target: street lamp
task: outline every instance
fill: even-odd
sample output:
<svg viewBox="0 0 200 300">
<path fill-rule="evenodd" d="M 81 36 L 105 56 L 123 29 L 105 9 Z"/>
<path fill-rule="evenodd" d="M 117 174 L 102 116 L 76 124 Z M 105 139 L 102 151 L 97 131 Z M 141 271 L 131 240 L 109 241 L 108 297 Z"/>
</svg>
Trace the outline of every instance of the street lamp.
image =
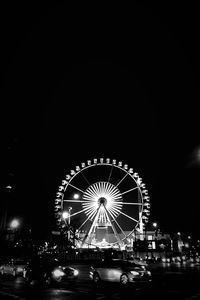
<svg viewBox="0 0 200 300">
<path fill-rule="evenodd" d="M 16 243 L 19 238 L 20 238 L 19 229 L 19 228 L 21 224 L 20 225 L 20 220 L 16 218 L 15 218 L 11 220 L 8 226 L 9 239 L 15 243 Z"/>
<path fill-rule="evenodd" d="M 68 229 L 67 230 L 67 237 L 69 242 L 70 238 L 70 229 L 71 213 L 72 207 L 68 207 L 68 210 L 67 211 L 63 211 L 62 216 L 65 222 L 65 225 L 66 223 Z"/>
<path fill-rule="evenodd" d="M 73 196 L 74 199 L 79 199 L 79 197 L 80 197 L 78 193 L 75 193 Z"/>
<path fill-rule="evenodd" d="M 12 230 L 16 230 L 20 225 L 20 223 L 18 219 L 13 219 L 10 223 L 10 227 Z"/>
<path fill-rule="evenodd" d="M 152 225 L 154 229 L 154 232 L 155 240 L 157 236 L 158 224 L 157 222 L 153 222 Z"/>
<path fill-rule="evenodd" d="M 152 224 L 154 228 L 157 228 L 158 225 L 157 222 L 153 222 L 153 224 Z"/>
<path fill-rule="evenodd" d="M 66 221 L 69 217 L 69 212 L 67 211 L 63 211 L 62 216 L 65 222 L 66 222 Z"/>
</svg>

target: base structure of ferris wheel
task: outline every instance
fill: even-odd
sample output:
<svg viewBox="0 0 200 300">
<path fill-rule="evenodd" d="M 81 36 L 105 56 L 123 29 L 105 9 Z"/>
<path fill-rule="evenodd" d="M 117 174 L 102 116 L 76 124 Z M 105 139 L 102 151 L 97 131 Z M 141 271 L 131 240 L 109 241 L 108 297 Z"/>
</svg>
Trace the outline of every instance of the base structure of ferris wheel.
<svg viewBox="0 0 200 300">
<path fill-rule="evenodd" d="M 100 223 L 94 222 L 91 228 L 88 233 L 84 234 L 82 238 L 80 238 L 80 241 L 76 243 L 76 248 L 90 248 L 90 249 L 94 248 L 105 249 L 109 248 L 113 248 L 121 250 L 125 250 L 128 246 L 132 247 L 133 243 L 133 242 L 136 238 L 136 236 L 143 236 L 144 234 L 144 225 L 141 221 L 137 229 L 133 233 L 129 235 L 129 232 L 126 232 L 127 238 L 123 240 L 121 237 L 121 234 L 117 233 L 116 230 L 111 221 L 110 222 L 104 223 Z M 102 239 L 98 241 L 95 237 L 96 237 L 97 233 L 95 232 L 98 230 L 104 231 Z M 110 233 L 112 234 L 114 238 L 111 238 L 112 242 L 109 242 L 110 239 L 108 238 L 106 233 L 109 229 L 114 233 Z M 81 235 L 79 232 L 79 236 L 81 237 Z M 114 239 L 117 241 L 113 242 Z"/>
<path fill-rule="evenodd" d="M 145 225 L 148 221 L 150 205 L 148 193 L 146 186 L 142 181 L 142 178 L 131 168 L 119 161 L 100 158 L 101 159 L 88 160 L 87 163 L 82 163 L 69 173 L 65 177 L 58 189 L 55 201 L 55 211 L 57 223 L 61 230 L 70 224 L 75 229 L 75 244 L 76 248 L 114 248 L 123 249 L 132 245 L 136 235 L 142 235 L 145 229 Z"/>
</svg>

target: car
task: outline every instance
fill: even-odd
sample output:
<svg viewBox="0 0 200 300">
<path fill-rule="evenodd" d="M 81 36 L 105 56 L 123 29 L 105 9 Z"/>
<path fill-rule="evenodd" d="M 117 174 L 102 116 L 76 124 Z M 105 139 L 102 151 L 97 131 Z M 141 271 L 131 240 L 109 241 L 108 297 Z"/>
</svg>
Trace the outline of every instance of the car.
<svg viewBox="0 0 200 300">
<path fill-rule="evenodd" d="M 26 261 L 21 259 L 11 259 L 6 261 L 0 265 L 0 274 L 3 275 L 23 276 L 24 268 L 26 265 Z"/>
<path fill-rule="evenodd" d="M 25 268 L 24 273 L 24 278 L 27 284 L 32 285 L 39 283 L 47 285 L 58 283 L 71 282 L 75 283 L 77 281 L 79 273 L 79 270 L 68 265 L 63 264 L 56 259 L 40 257 L 35 257 L 30 260 L 30 261 Z"/>
<path fill-rule="evenodd" d="M 148 269 L 147 264 L 138 263 L 137 261 L 133 261 L 120 259 L 112 259 L 106 260 L 99 261 L 95 263 L 90 267 L 90 271 L 89 276 L 93 283 L 97 284 L 103 281 L 120 283 L 123 287 L 124 286 L 130 283 L 140 286 L 143 284 L 148 284 L 152 281 L 152 277 L 151 273 Z"/>
</svg>

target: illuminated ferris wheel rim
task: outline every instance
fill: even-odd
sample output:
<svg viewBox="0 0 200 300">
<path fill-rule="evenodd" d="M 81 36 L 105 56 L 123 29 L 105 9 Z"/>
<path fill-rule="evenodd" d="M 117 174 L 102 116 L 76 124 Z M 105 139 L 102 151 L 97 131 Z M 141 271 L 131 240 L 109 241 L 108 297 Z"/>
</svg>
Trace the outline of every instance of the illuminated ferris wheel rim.
<svg viewBox="0 0 200 300">
<path fill-rule="evenodd" d="M 99 158 L 101 159 L 88 160 L 87 163 L 81 163 L 81 166 L 76 166 L 75 170 L 71 170 L 69 174 L 66 175 L 56 195 L 56 206 L 59 207 L 58 203 L 62 203 L 62 208 L 60 207 L 62 212 L 63 204 L 65 201 L 78 202 L 82 202 L 83 211 L 87 215 L 88 219 L 92 220 L 95 216 L 95 212 L 98 211 L 98 217 L 105 220 L 109 220 L 109 214 L 112 219 L 117 223 L 116 219 L 119 214 L 123 214 L 138 224 L 141 220 L 144 224 L 148 222 L 149 210 L 150 206 L 148 192 L 145 185 L 142 181 L 142 179 L 138 174 L 133 171 L 133 168 L 129 168 L 127 164 L 122 164 L 122 161 L 117 162 L 114 158 L 113 160 L 109 159 Z M 86 189 L 82 189 L 77 186 L 72 185 L 73 179 L 81 173 L 83 174 L 86 169 L 90 168 L 95 167 L 104 166 L 110 166 L 112 170 L 113 168 L 117 168 L 126 173 L 124 177 L 115 185 L 110 182 L 109 183 L 109 179 L 97 182 L 90 184 L 88 181 L 88 186 Z M 135 219 L 123 213 L 122 209 L 124 202 L 123 203 L 122 194 L 130 193 L 130 190 L 121 193 L 117 186 L 128 176 L 134 181 L 136 186 L 131 190 L 137 189 L 140 195 L 138 203 L 125 203 L 129 205 L 135 205 L 139 204 L 140 214 L 138 220 Z M 65 200 L 64 195 L 68 187 L 72 187 L 77 191 L 81 192 L 83 196 L 81 201 L 72 199 L 70 200 Z M 107 192 L 110 188 L 120 198 L 110 201 L 109 195 L 103 195 L 97 193 L 96 198 L 94 196 L 94 190 L 102 189 L 103 185 L 106 186 L 107 184 Z M 60 223 L 61 219 L 61 214 L 57 213 L 57 219 Z M 114 210 L 108 210 L 109 205 Z M 77 215 L 77 213 L 72 214 L 71 216 Z M 113 207 L 113 203 L 118 206 Z M 92 202 L 92 198 L 96 200 Z M 93 206 L 91 208 L 91 203 Z M 104 211 L 104 214 L 101 212 Z"/>
<path fill-rule="evenodd" d="M 93 164 L 91 160 L 88 160 L 87 162 L 87 166 L 85 163 L 81 163 L 81 168 L 80 166 L 76 166 L 75 170 L 71 170 L 70 172 L 70 176 L 68 173 L 66 176 L 67 184 L 66 182 L 65 190 L 67 187 L 74 178 L 76 176 L 84 170 L 96 166 L 110 166 L 118 168 L 127 173 L 127 175 L 130 175 L 135 182 L 138 187 L 138 188 L 141 193 L 145 190 L 147 192 L 146 195 L 147 197 L 148 192 L 145 188 L 145 184 L 143 183 L 142 182 L 142 178 L 137 174 L 139 173 L 133 172 L 133 168 L 128 168 L 128 165 L 126 164 L 123 166 L 121 161 L 120 160 L 117 166 L 116 161 L 117 160 L 112 160 L 112 163 L 109 162 L 109 159 L 105 159 L 107 160 L 105 163 L 101 157 L 100 162 L 96 162 L 97 160 L 98 159 L 94 159 Z"/>
</svg>

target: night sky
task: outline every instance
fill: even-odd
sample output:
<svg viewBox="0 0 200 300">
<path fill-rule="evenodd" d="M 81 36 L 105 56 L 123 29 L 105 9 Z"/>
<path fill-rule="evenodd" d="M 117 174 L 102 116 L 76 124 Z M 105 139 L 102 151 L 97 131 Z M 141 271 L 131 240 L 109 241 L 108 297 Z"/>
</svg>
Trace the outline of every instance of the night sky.
<svg viewBox="0 0 200 300">
<path fill-rule="evenodd" d="M 138 1 L 131 7 L 73 7 L 62 1 L 50 2 L 46 5 L 28 2 L 28 4 L 5 4 L 2 8 L 1 45 L 1 72 L 3 76 L 1 94 L 1 147 L 3 151 L 1 157 L 1 206 L 8 202 L 10 216 L 18 215 L 22 217 L 24 226 L 33 226 L 38 233 L 54 226 L 54 216 L 53 211 L 55 195 L 58 186 L 66 174 L 77 165 L 89 159 L 104 157 L 121 160 L 137 171 L 147 186 L 152 204 L 150 221 L 156 220 L 164 232 L 180 231 L 199 237 L 199 178 L 198 146 L 200 149 L 199 124 L 199 47 L 198 43 L 199 31 L 199 19 L 196 6 L 179 7 L 169 2 L 165 5 L 157 6 Z M 4 188 L 10 183 L 13 190 L 8 194 Z"/>
</svg>

